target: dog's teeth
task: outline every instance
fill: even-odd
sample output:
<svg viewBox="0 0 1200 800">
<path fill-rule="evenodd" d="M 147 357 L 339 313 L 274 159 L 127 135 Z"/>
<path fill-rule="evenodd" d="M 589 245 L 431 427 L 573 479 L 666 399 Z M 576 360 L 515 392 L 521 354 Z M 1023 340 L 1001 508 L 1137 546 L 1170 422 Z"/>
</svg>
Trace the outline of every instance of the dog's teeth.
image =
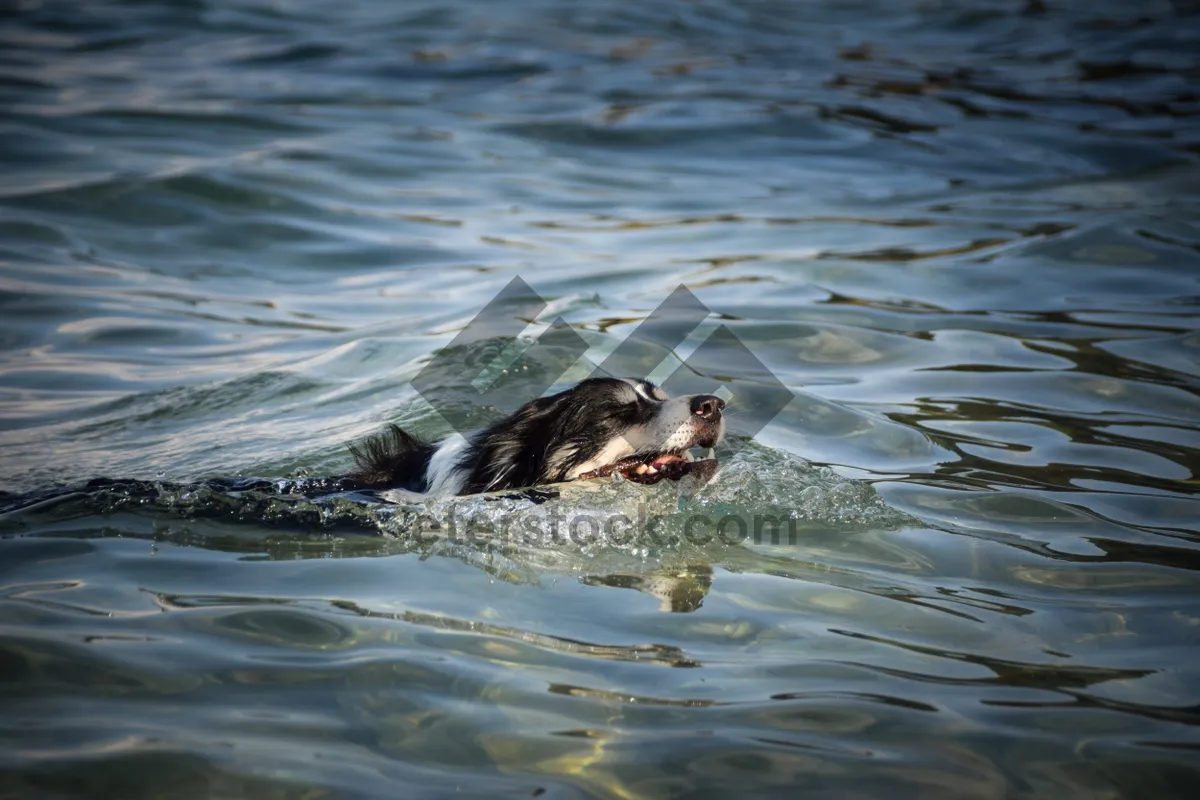
<svg viewBox="0 0 1200 800">
<path fill-rule="evenodd" d="M 712 460 L 710 459 L 715 459 L 715 453 L 714 448 L 709 447 L 707 453 L 706 458 Z"/>
<path fill-rule="evenodd" d="M 648 474 L 655 474 L 659 471 L 654 466 L 650 465 L 645 465 L 645 472 Z"/>
<path fill-rule="evenodd" d="M 647 473 L 648 466 L 645 464 L 639 464 L 634 471 L 634 472 L 639 475 Z"/>
</svg>

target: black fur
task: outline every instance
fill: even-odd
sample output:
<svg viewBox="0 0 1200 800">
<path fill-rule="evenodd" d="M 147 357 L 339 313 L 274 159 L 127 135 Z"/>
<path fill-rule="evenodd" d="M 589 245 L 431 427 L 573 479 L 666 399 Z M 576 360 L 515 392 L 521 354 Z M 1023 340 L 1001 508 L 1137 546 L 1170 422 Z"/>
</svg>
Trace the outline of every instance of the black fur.
<svg viewBox="0 0 1200 800">
<path fill-rule="evenodd" d="M 348 447 L 358 469 L 351 477 L 367 488 L 400 488 L 416 492 L 427 491 L 425 480 L 429 461 L 436 449 L 436 445 L 425 442 L 409 434 L 395 424 L 391 424 L 383 431 Z"/>
<path fill-rule="evenodd" d="M 564 481 L 571 469 L 585 463 L 623 431 L 634 425 L 648 421 L 654 411 L 648 401 L 640 400 L 635 404 L 621 403 L 616 393 L 625 382 L 600 378 L 585 380 L 569 390 L 529 402 L 512 415 L 482 432 L 457 462 L 469 475 L 461 493 L 468 494 Z M 573 455 L 555 460 L 565 447 L 575 448 Z"/>
</svg>

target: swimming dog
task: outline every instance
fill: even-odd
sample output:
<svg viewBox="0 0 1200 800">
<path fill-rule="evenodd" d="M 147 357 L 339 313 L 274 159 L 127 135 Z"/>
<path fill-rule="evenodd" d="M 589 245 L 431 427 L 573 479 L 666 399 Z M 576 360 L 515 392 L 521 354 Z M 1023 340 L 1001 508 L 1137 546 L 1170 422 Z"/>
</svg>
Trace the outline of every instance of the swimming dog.
<svg viewBox="0 0 1200 800">
<path fill-rule="evenodd" d="M 530 401 L 508 417 L 480 431 L 430 444 L 394 425 L 349 448 L 357 466 L 350 478 L 371 489 L 400 489 L 435 496 L 462 495 L 521 488 L 617 474 L 647 485 L 716 467 L 710 452 L 725 436 L 724 401 L 713 395 L 699 394 L 670 398 L 661 388 L 646 380 L 592 377 L 561 393 Z M 710 457 L 697 461 L 688 450 L 707 447 Z"/>
</svg>

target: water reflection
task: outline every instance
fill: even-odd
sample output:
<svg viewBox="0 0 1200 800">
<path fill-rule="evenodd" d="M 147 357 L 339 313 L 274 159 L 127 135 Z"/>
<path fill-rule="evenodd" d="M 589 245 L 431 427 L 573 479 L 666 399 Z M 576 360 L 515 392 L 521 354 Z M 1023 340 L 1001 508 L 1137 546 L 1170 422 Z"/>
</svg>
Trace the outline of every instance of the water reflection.
<svg viewBox="0 0 1200 800">
<path fill-rule="evenodd" d="M 525 2 L 492 8 L 451 0 L 431 10 L 358 3 L 44 3 L 15 6 L 0 22 L 0 556 L 0 672 L 9 691 L 0 728 L 1 794 L 290 796 L 311 793 L 394 797 L 397 785 L 433 795 L 605 797 L 753 794 L 1190 797 L 1195 781 L 1197 566 L 1197 202 L 1196 4 L 979 0 L 967 2 Z M 795 522 L 795 537 L 698 544 L 683 537 L 632 547 L 412 538 L 415 511 L 325 488 L 318 499 L 279 488 L 280 476 L 336 476 L 348 466 L 344 444 L 390 421 L 434 437 L 446 424 L 407 384 L 485 302 L 519 273 L 551 306 L 526 332 L 530 341 L 561 316 L 601 359 L 682 282 L 715 313 L 660 369 L 665 379 L 713 327 L 724 323 L 795 396 L 715 494 L 659 491 L 464 503 L 484 521 L 567 506 L 582 514 L 768 514 Z M 231 474 L 268 476 L 234 491 L 202 481 Z M 496 412 L 463 395 L 462 413 L 481 420 Z M 735 383 L 746 376 L 729 364 L 703 378 Z"/>
</svg>

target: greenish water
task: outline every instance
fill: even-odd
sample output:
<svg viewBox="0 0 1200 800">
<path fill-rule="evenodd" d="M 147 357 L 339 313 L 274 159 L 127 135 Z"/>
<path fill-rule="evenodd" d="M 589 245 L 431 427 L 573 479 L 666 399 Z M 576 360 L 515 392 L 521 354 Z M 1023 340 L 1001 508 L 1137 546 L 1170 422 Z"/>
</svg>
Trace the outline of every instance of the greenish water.
<svg viewBox="0 0 1200 800">
<path fill-rule="evenodd" d="M 934 798 L 1191 797 L 1200 778 L 1200 319 L 1200 10 L 1194 2 L 944 0 L 415 3 L 222 2 L 25 2 L 0 14 L 0 490 L 16 494 L 103 477 L 170 482 L 160 491 L 95 490 L 0 515 L 0 797 L 867 797 Z M 418 505 L 172 488 L 213 476 L 333 475 L 349 466 L 345 443 L 393 421 L 432 437 L 447 427 L 408 382 L 516 274 L 551 304 L 525 338 L 562 316 L 601 359 L 682 282 L 715 313 L 652 377 L 664 376 L 723 323 L 797 396 L 708 486 L 588 484 L 546 501 L 469 499 Z M 662 520 L 659 538 L 498 536 L 495 525 L 549 516 Z M 697 539 L 684 534 L 687 519 L 789 518 L 795 536 Z M 735 364 L 698 377 L 752 394 Z M 492 526 L 490 535 L 445 535 L 461 519 Z"/>
</svg>

